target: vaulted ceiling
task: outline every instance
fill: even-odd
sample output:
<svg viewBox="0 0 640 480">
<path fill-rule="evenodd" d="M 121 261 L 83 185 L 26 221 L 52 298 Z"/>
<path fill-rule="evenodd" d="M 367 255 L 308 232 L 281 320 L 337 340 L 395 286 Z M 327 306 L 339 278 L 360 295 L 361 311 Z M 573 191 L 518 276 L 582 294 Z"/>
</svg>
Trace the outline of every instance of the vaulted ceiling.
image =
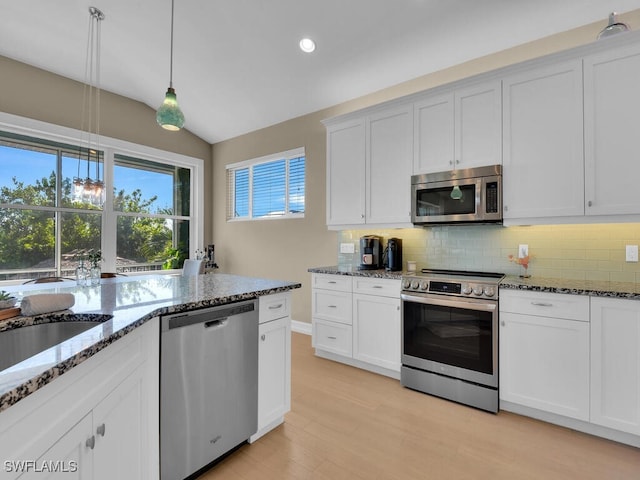
<svg viewBox="0 0 640 480">
<path fill-rule="evenodd" d="M 173 82 L 186 120 L 185 127 L 208 142 L 213 143 L 352 99 L 465 61 L 599 20 L 605 28 L 610 11 L 626 12 L 640 7 L 637 0 L 175 0 L 174 55 Z M 156 109 L 162 101 L 169 81 L 169 61 L 171 0 L 27 0 L 3 2 L 0 18 L 0 54 L 82 82 L 83 78 L 90 5 L 101 9 L 106 17 L 102 25 L 102 88 L 142 102 Z M 309 55 L 299 51 L 298 43 L 303 36 L 313 37 L 318 48 Z"/>
</svg>

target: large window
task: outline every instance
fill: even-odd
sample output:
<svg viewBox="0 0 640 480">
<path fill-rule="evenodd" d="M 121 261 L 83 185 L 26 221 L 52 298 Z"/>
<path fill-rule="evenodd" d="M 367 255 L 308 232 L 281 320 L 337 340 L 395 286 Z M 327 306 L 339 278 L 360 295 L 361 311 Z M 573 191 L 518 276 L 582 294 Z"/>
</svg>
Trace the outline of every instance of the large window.
<svg viewBox="0 0 640 480">
<path fill-rule="evenodd" d="M 0 132 L 0 280 L 17 280 L 48 276 L 73 277 L 79 258 L 89 250 L 101 250 L 104 258 L 103 271 L 136 272 L 181 267 L 185 258 L 201 244 L 201 228 L 195 218 L 199 203 L 194 203 L 194 189 L 201 188 L 201 182 L 195 182 L 194 168 L 202 168 L 198 160 L 140 147 L 140 155 L 132 154 L 131 144 L 111 139 L 112 143 L 125 145 L 121 154 L 110 144 L 99 155 L 99 161 L 87 162 L 86 150 L 74 145 L 43 138 L 37 138 L 16 133 Z M 95 206 L 74 195 L 74 179 L 88 177 L 104 180 L 106 193 L 104 205 Z"/>
<path fill-rule="evenodd" d="M 246 161 L 227 166 L 228 193 L 227 204 L 227 220 L 242 220 L 272 218 L 295 218 L 304 216 L 305 206 L 305 152 L 303 147 L 293 150 Z"/>
</svg>

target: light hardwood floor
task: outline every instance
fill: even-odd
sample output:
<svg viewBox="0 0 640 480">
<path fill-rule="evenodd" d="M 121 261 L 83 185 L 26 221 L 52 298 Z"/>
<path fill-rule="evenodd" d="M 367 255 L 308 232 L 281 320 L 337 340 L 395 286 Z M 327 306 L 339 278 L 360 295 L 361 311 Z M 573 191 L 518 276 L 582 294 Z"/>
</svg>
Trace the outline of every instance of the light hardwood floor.
<svg viewBox="0 0 640 480">
<path fill-rule="evenodd" d="M 252 445 L 246 445 L 202 476 L 198 480 L 375 479 L 475 479 L 544 480 L 552 479 L 583 480 L 640 479 L 640 450 L 535 420 L 504 412 L 494 415 L 403 388 L 398 381 L 313 356 L 310 336 L 292 334 L 292 410 L 285 418 L 285 423 Z"/>
</svg>

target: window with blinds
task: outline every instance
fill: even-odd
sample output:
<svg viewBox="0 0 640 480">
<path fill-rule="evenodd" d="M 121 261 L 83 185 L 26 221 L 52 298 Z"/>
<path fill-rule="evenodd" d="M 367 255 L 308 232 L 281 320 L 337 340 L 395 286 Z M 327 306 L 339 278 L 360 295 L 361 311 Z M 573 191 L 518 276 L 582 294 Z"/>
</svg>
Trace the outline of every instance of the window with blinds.
<svg viewBox="0 0 640 480">
<path fill-rule="evenodd" d="M 227 220 L 244 220 L 274 218 L 298 218 L 304 216 L 305 204 L 305 154 L 304 147 L 241 162 L 227 166 Z"/>
</svg>

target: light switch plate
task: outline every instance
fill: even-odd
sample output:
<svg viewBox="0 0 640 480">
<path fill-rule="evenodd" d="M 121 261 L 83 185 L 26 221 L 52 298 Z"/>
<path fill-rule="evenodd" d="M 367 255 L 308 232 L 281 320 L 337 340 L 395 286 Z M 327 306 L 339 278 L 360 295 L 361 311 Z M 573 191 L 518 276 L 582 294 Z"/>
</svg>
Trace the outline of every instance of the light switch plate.
<svg viewBox="0 0 640 480">
<path fill-rule="evenodd" d="M 353 243 L 341 243 L 340 246 L 340 253 L 355 253 L 355 244 Z"/>
<path fill-rule="evenodd" d="M 518 258 L 523 258 L 528 256 L 528 245 L 526 244 L 520 244 L 518 250 Z"/>
<path fill-rule="evenodd" d="M 638 262 L 638 245 L 626 245 L 626 262 Z"/>
</svg>

